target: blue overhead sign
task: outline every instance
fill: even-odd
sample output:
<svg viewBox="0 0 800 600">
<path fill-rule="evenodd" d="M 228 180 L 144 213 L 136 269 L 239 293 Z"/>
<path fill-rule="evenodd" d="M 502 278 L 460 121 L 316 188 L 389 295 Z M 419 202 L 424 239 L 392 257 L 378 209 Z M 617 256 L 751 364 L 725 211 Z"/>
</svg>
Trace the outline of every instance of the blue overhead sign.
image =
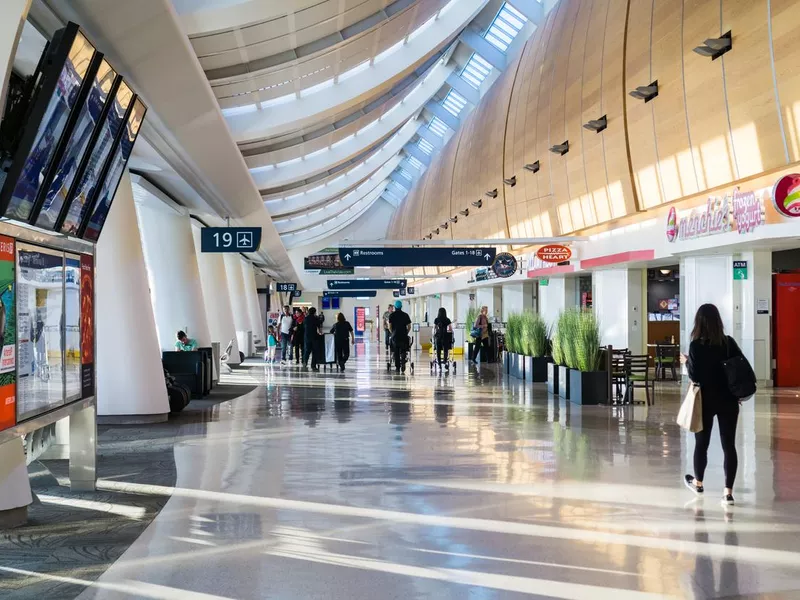
<svg viewBox="0 0 800 600">
<path fill-rule="evenodd" d="M 407 279 L 358 279 L 338 280 L 335 279 L 327 281 L 327 287 L 331 290 L 351 289 L 355 290 L 384 289 L 392 289 L 405 288 L 407 284 Z"/>
<path fill-rule="evenodd" d="M 256 252 L 260 246 L 262 231 L 260 227 L 206 227 L 201 229 L 201 252 L 208 253 L 235 252 Z"/>
<path fill-rule="evenodd" d="M 430 247 L 406 248 L 380 247 L 370 247 L 368 248 L 339 248 L 339 255 L 343 265 L 349 267 L 431 267 L 490 266 L 494 261 L 496 253 L 496 248 Z"/>
<path fill-rule="evenodd" d="M 325 290 L 323 293 L 323 297 L 376 297 L 377 292 L 373 290 L 337 290 L 333 291 Z"/>
</svg>

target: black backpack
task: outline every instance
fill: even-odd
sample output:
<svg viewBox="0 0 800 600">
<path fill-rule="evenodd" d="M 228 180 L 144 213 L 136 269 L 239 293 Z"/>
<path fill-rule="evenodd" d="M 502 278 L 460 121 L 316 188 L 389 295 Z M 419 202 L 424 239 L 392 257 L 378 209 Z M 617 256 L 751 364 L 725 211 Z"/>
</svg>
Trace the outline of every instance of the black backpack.
<svg viewBox="0 0 800 600">
<path fill-rule="evenodd" d="M 727 380 L 729 390 L 737 399 L 746 399 L 754 395 L 757 389 L 757 380 L 754 372 L 749 362 L 739 350 L 738 354 L 722 362 L 723 369 Z M 732 341 L 729 337 L 728 342 L 729 349 Z"/>
</svg>

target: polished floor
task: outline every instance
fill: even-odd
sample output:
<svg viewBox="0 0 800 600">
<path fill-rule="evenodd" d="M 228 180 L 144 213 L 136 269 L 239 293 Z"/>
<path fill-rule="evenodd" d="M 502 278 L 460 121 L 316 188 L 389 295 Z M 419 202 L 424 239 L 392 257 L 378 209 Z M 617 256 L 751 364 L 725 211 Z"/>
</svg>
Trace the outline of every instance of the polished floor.
<svg viewBox="0 0 800 600">
<path fill-rule="evenodd" d="M 800 598 L 800 400 L 794 392 L 763 393 L 743 407 L 737 436 L 740 459 L 735 508 L 721 507 L 722 465 L 716 435 L 712 444 L 704 499 L 695 499 L 680 483 L 691 462 L 693 441 L 674 424 L 681 391 L 673 384 L 659 384 L 655 407 L 579 407 L 549 396 L 545 389 L 507 380 L 496 366 L 460 367 L 455 374 L 430 375 L 426 358 L 418 357 L 415 374 L 388 374 L 382 359 L 361 344 L 346 373 L 312 373 L 293 368 L 255 366 L 227 375 L 226 384 L 258 387 L 247 395 L 215 407 L 209 423 L 182 436 L 174 447 L 176 485 L 168 486 L 131 481 L 122 474 L 99 481 L 100 490 L 170 497 L 162 511 L 122 556 L 79 598 L 226 599 L 486 599 L 545 598 L 638 600 L 648 598 Z"/>
</svg>

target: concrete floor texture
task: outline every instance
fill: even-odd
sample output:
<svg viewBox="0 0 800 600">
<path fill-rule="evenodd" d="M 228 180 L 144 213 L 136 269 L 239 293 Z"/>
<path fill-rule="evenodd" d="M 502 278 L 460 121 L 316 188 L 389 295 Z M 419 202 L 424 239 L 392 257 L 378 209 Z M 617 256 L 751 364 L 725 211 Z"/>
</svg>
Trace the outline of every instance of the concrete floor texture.
<svg viewBox="0 0 800 600">
<path fill-rule="evenodd" d="M 174 599 L 496 599 L 537 598 L 640 600 L 655 598 L 800 599 L 800 401 L 794 391 L 764 390 L 742 407 L 737 434 L 739 464 L 734 507 L 722 507 L 722 456 L 716 431 L 710 448 L 705 498 L 697 498 L 682 486 L 683 473 L 690 473 L 694 440 L 674 424 L 682 392 L 676 383 L 658 383 L 654 405 L 580 407 L 548 394 L 545 387 L 506 378 L 499 365 L 468 367 L 460 359 L 456 373 L 430 374 L 427 355 L 418 355 L 415 374 L 387 373 L 383 356 L 359 342 L 345 372 L 312 373 L 293 367 L 255 365 L 224 376 L 226 385 L 256 387 L 238 398 L 214 405 L 203 429 L 189 428 L 174 441 L 175 485 L 164 485 L 128 478 L 123 470 L 98 482 L 101 492 L 169 498 L 162 510 L 117 560 L 79 595 L 80 600 L 129 598 Z M 48 578 L 74 576 L 51 571 Z"/>
</svg>

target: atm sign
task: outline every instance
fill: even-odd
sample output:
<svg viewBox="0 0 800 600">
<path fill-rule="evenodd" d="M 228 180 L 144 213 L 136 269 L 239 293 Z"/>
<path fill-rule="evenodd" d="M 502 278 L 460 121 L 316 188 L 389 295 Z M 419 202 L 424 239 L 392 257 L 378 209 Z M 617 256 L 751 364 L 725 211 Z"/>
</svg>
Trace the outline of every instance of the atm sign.
<svg viewBox="0 0 800 600">
<path fill-rule="evenodd" d="M 557 245 L 547 245 L 542 247 L 537 250 L 536 255 L 542 261 L 550 263 L 560 263 L 570 260 L 572 253 L 569 247 L 555 244 Z"/>
</svg>

